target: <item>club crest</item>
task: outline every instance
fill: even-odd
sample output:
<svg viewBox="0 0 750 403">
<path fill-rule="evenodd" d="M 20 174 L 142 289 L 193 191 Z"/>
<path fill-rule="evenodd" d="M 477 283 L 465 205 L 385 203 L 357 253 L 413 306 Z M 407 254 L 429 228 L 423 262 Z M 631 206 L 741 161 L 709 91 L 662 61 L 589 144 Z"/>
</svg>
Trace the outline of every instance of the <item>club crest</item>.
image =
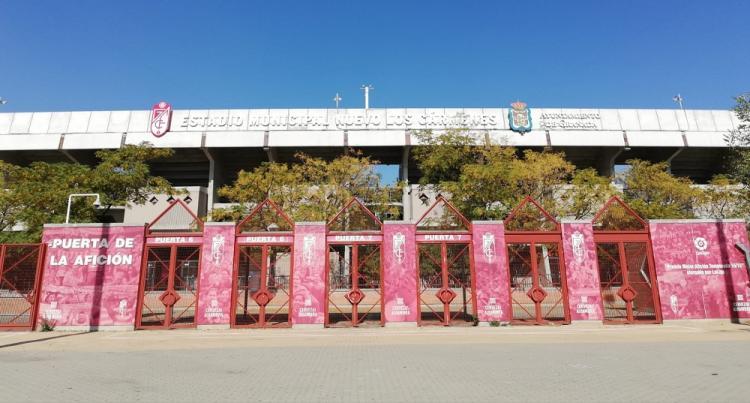
<svg viewBox="0 0 750 403">
<path fill-rule="evenodd" d="M 493 263 L 495 256 L 495 235 L 489 232 L 483 233 L 482 241 L 482 245 L 483 253 L 488 263 Z"/>
<path fill-rule="evenodd" d="M 395 259 L 399 264 L 402 263 L 405 255 L 405 235 L 399 231 L 398 233 L 394 234 L 393 239 L 393 255 Z"/>
<path fill-rule="evenodd" d="M 511 130 L 521 133 L 529 132 L 532 128 L 532 124 L 530 110 L 524 102 L 518 101 L 511 104 L 511 108 L 508 115 Z"/>
<path fill-rule="evenodd" d="M 152 106 L 150 125 L 150 132 L 156 137 L 160 137 L 169 131 L 170 127 L 172 111 L 171 105 L 163 101 Z"/>
<path fill-rule="evenodd" d="M 584 236 L 580 231 L 575 231 L 571 236 L 571 240 L 573 252 L 575 256 L 576 261 L 580 263 L 584 260 L 584 256 L 585 252 L 584 247 Z"/>
</svg>

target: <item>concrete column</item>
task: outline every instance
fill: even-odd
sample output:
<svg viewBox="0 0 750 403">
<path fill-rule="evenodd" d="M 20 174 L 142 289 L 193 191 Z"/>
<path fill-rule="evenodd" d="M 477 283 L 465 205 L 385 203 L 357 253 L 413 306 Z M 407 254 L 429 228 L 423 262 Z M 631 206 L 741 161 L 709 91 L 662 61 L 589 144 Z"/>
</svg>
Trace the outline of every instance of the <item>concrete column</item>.
<svg viewBox="0 0 750 403">
<path fill-rule="evenodd" d="M 222 178 L 223 177 L 220 162 L 216 159 L 214 154 L 207 148 L 201 148 L 209 162 L 209 170 L 207 192 L 207 213 L 210 220 L 213 204 L 217 201 L 218 197 L 217 191 L 221 184 Z"/>
<path fill-rule="evenodd" d="M 408 180 L 409 176 L 409 164 L 410 146 L 406 145 L 403 149 L 402 160 L 400 165 L 399 180 L 405 183 L 402 198 L 403 216 L 403 220 L 410 222 L 413 220 L 413 211 L 411 193 L 411 186 Z"/>
<path fill-rule="evenodd" d="M 326 227 L 325 222 L 304 222 L 295 224 L 294 243 L 294 259 L 291 309 L 292 317 L 292 326 L 296 328 L 305 327 L 323 327 L 325 322 L 325 308 L 327 303 L 326 286 L 326 260 L 328 256 L 326 242 Z"/>
<path fill-rule="evenodd" d="M 413 224 L 395 221 L 385 221 L 384 226 L 383 247 L 383 280 L 384 318 L 386 326 L 416 326 L 418 319 L 417 315 L 418 311 L 417 271 L 416 262 L 416 229 Z"/>
<path fill-rule="evenodd" d="M 475 276 L 475 283 L 473 287 L 476 293 L 476 298 L 478 317 L 480 324 L 488 324 L 495 321 L 507 323 L 511 321 L 510 287 L 509 272 L 507 265 L 507 251 L 504 236 L 504 229 L 502 221 L 474 221 L 472 224 L 473 256 Z"/>
<path fill-rule="evenodd" d="M 614 167 L 617 157 L 625 150 L 622 148 L 605 148 L 601 154 L 597 162 L 597 170 L 600 175 L 605 176 L 612 176 L 614 173 Z"/>
</svg>

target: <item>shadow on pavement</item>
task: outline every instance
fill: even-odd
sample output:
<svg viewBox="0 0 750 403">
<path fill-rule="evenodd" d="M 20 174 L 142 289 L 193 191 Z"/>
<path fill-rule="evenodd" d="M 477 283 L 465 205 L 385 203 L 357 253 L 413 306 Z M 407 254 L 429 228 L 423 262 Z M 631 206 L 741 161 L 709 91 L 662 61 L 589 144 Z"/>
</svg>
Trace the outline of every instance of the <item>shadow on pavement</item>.
<svg viewBox="0 0 750 403">
<path fill-rule="evenodd" d="M 90 333 L 91 332 L 80 332 L 78 333 L 73 333 L 54 336 L 49 337 L 30 340 L 22 341 L 1 345 L 0 344 L 0 349 L 5 348 L 28 344 L 33 343 L 46 341 L 56 339 L 74 336 Z"/>
</svg>

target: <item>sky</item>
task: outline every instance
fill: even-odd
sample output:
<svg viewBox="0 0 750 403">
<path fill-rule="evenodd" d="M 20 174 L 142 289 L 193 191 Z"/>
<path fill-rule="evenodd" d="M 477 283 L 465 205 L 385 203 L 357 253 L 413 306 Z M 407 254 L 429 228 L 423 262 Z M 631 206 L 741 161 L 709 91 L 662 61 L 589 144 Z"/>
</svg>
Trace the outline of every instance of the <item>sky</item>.
<svg viewBox="0 0 750 403">
<path fill-rule="evenodd" d="M 673 95 L 682 94 L 687 109 L 731 109 L 733 96 L 750 91 L 750 47 L 747 35 L 750 1 L 399 1 L 133 1 L 0 1 L 0 96 L 8 101 L 0 111 L 39 111 L 149 109 L 156 101 L 166 100 L 177 109 L 206 108 L 331 108 L 337 91 L 343 99 L 341 107 L 363 107 L 362 84 L 374 85 L 370 107 L 506 107 L 515 100 L 525 100 L 531 107 L 674 108 Z"/>
</svg>

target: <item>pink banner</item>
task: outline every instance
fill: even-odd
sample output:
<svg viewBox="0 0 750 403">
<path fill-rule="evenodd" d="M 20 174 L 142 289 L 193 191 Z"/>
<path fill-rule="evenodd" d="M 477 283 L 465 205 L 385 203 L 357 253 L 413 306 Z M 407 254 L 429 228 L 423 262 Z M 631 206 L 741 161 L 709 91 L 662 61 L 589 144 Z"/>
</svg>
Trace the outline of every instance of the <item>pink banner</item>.
<svg viewBox="0 0 750 403">
<path fill-rule="evenodd" d="M 230 325 L 230 319 L 233 279 L 233 267 L 235 228 L 234 223 L 207 223 L 204 228 L 203 243 L 201 253 L 201 264 L 198 287 L 198 308 L 196 320 L 197 325 Z"/>
<path fill-rule="evenodd" d="M 41 288 L 39 314 L 40 319 L 47 319 L 59 327 L 134 326 L 142 258 L 144 231 L 144 226 L 105 225 L 93 224 L 89 226 L 49 226 L 44 228 L 42 240 L 48 245 Z"/>
<path fill-rule="evenodd" d="M 489 322 L 494 321 L 509 322 L 511 312 L 509 292 L 509 272 L 507 266 L 507 255 L 502 222 L 472 222 L 473 236 L 473 247 L 475 278 L 476 283 L 474 287 L 476 295 L 478 318 L 480 322 Z"/>
<path fill-rule="evenodd" d="M 384 288 L 383 295 L 385 303 L 384 322 L 417 322 L 418 303 L 417 290 L 416 248 L 415 235 L 415 225 L 408 224 L 384 222 L 383 263 Z"/>
<path fill-rule="evenodd" d="M 744 254 L 735 246 L 738 242 L 748 246 L 748 238 L 744 222 L 732 222 L 678 221 L 674 222 L 652 221 L 650 227 L 663 319 L 750 318 L 750 296 Z"/>
<path fill-rule="evenodd" d="M 295 225 L 294 258 L 292 291 L 293 298 L 292 303 L 292 325 L 303 324 L 324 324 L 325 305 L 327 301 L 325 282 L 326 278 L 326 228 L 324 223 L 306 223 Z"/>
<path fill-rule="evenodd" d="M 602 303 L 596 249 L 593 237 L 593 230 L 591 222 L 563 222 L 562 227 L 563 249 L 564 253 L 569 306 L 572 321 L 581 320 L 603 320 Z"/>
</svg>

